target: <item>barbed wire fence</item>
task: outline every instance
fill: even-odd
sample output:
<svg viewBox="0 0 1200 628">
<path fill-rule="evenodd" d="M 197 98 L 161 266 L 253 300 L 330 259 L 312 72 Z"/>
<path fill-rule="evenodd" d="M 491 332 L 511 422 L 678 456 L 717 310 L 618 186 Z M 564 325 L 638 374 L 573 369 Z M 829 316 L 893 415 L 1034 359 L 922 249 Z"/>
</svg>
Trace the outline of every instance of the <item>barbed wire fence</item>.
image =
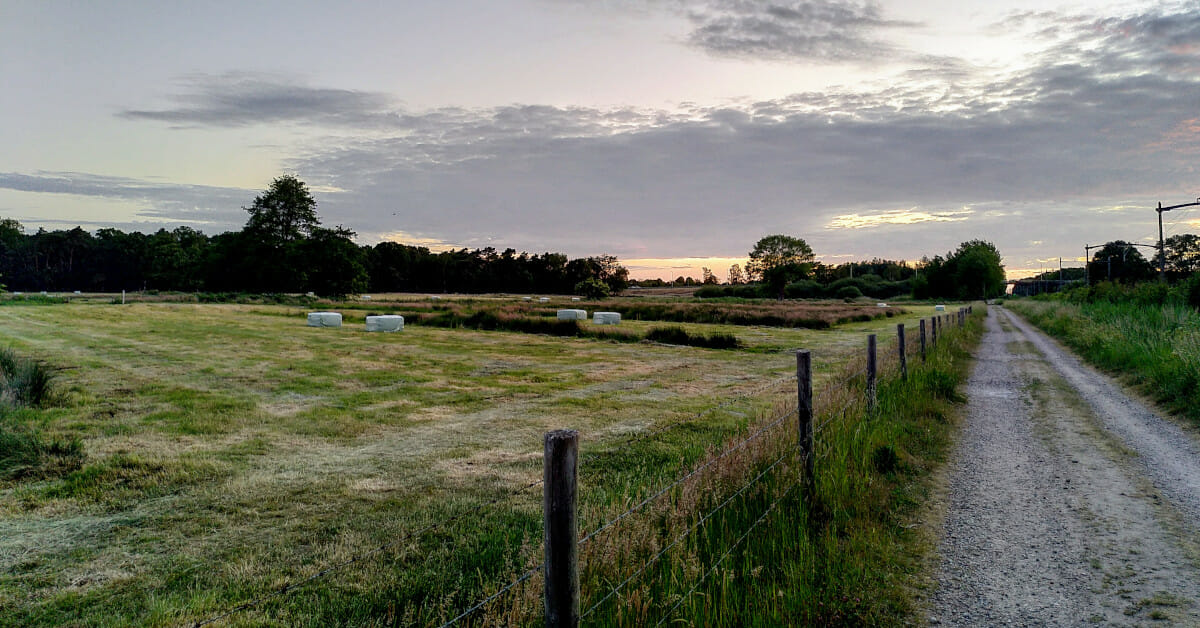
<svg viewBox="0 0 1200 628">
<path fill-rule="evenodd" d="M 909 355 L 925 357 L 948 327 L 962 327 L 972 308 L 961 308 L 956 317 L 949 314 L 931 316 L 927 337 L 925 320 L 920 320 L 920 343 L 899 341 L 903 326 L 898 326 L 898 336 L 886 344 L 883 361 L 877 360 L 875 334 L 870 334 L 867 355 L 851 360 L 814 395 L 811 381 L 797 383 L 800 389 L 808 385 L 808 408 L 804 407 L 803 392 L 797 406 L 767 419 L 727 447 L 712 454 L 688 471 L 619 513 L 609 516 L 597 528 L 569 540 L 576 553 L 623 523 L 710 472 L 723 461 L 757 442 L 795 416 L 802 423 L 807 419 L 810 438 L 820 434 L 836 421 L 845 422 L 858 406 L 872 407 L 879 371 L 894 375 L 900 372 Z M 713 507 L 701 513 L 677 535 L 611 587 L 582 613 L 578 611 L 578 573 L 575 573 L 575 620 L 590 616 L 698 530 L 703 529 L 718 513 L 763 481 L 768 475 L 782 467 L 785 472 L 799 469 L 743 533 L 731 542 L 687 591 L 659 617 L 656 626 L 670 620 L 674 613 L 739 546 L 807 479 L 813 462 L 827 459 L 828 449 L 818 452 L 810 440 L 808 447 L 781 446 L 782 452 L 760 470 Z M 446 528 L 547 483 L 547 474 L 451 516 L 411 531 L 390 542 L 381 544 L 325 567 L 301 579 L 284 584 L 247 601 L 189 625 L 200 628 L 252 610 L 356 564 L 406 544 L 426 534 Z M 798 378 L 789 374 L 715 405 L 621 441 L 614 449 L 620 450 L 696 421 Z M 523 570 L 519 575 L 440 625 L 444 628 L 457 625 L 471 618 L 541 574 L 544 580 L 549 578 L 545 561 Z M 583 457 L 573 456 L 579 466 L 595 461 L 607 452 L 596 452 Z M 848 383 L 861 381 L 865 395 L 856 394 Z M 786 445 L 787 439 L 773 441 L 778 445 Z M 815 415 L 823 418 L 819 423 L 812 422 Z M 553 586 L 544 581 L 544 589 Z"/>
</svg>

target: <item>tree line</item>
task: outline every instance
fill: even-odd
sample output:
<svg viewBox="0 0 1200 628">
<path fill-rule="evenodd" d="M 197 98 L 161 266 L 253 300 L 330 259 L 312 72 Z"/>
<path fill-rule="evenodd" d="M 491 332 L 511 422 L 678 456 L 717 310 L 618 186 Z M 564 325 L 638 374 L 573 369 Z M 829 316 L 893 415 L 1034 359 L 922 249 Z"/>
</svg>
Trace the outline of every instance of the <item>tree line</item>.
<svg viewBox="0 0 1200 628">
<path fill-rule="evenodd" d="M 816 261 L 814 252 L 803 239 L 784 235 L 770 235 L 759 240 L 749 254 L 749 260 L 744 271 L 736 265 L 730 269 L 730 285 L 720 287 L 715 280 L 697 291 L 697 296 L 706 297 L 733 296 L 737 297 L 818 298 L 822 297 L 853 298 L 864 296 L 886 298 L 909 294 L 918 299 L 956 298 L 965 299 L 997 297 L 1005 292 L 1005 275 L 1001 254 L 993 243 L 981 240 L 964 242 L 955 250 L 943 255 L 925 256 L 917 264 L 880 259 L 836 265 L 826 265 Z M 741 285 L 735 279 L 744 277 L 748 285 Z"/>
<path fill-rule="evenodd" d="M 274 293 L 312 292 L 326 297 L 366 292 L 508 292 L 579 293 L 597 297 L 626 288 L 629 272 L 611 255 L 571 259 L 559 253 L 530 254 L 509 249 L 457 249 L 435 252 L 427 248 L 385 241 L 370 247 L 354 243 L 355 232 L 341 226 L 330 228 L 321 225 L 314 200 L 304 183 L 294 176 L 283 175 L 245 209 L 250 215 L 243 229 L 210 236 L 186 226 L 145 233 L 106 228 L 91 233 L 82 229 L 28 232 L 12 218 L 0 220 L 0 276 L 8 290 L 110 292 L 132 290 Z"/>
</svg>

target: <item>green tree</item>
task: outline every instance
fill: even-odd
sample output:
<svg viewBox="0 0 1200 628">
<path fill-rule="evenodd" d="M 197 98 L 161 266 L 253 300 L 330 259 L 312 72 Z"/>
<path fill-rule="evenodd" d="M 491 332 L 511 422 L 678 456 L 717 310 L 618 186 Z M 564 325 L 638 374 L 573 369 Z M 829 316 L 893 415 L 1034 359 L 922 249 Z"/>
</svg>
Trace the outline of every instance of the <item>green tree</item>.
<svg viewBox="0 0 1200 628">
<path fill-rule="evenodd" d="M 1200 236 L 1193 234 L 1179 234 L 1166 239 L 1164 243 L 1166 250 L 1166 270 L 1176 276 L 1189 275 L 1200 270 Z"/>
<path fill-rule="evenodd" d="M 317 204 L 309 192 L 305 183 L 292 175 L 282 175 L 274 180 L 266 192 L 255 198 L 253 205 L 245 209 L 250 215 L 245 230 L 262 239 L 265 244 L 278 248 L 283 246 L 287 243 L 297 241 L 309 236 L 320 224 L 316 212 Z"/>
<path fill-rule="evenodd" d="M 957 287 L 958 296 L 965 298 L 989 298 L 1003 295 L 1005 291 L 1005 274 L 1001 254 L 992 243 L 981 240 L 973 240 L 962 243 L 951 257 L 953 261 L 955 283 Z"/>
<path fill-rule="evenodd" d="M 748 278 L 768 281 L 767 274 L 778 267 L 785 270 L 775 271 L 774 276 L 778 277 L 780 273 L 792 273 L 788 280 L 794 280 L 806 277 L 810 271 L 815 260 L 815 256 L 810 246 L 803 239 L 777 234 L 767 236 L 759 240 L 749 254 L 749 260 L 745 270 Z"/>
<path fill-rule="evenodd" d="M 1122 283 L 1132 283 L 1152 279 L 1155 275 L 1155 269 L 1151 262 L 1145 259 L 1135 246 L 1122 240 L 1108 242 L 1095 252 L 1092 257 L 1090 269 L 1091 279 L 1093 283 L 1106 280 Z"/>
<path fill-rule="evenodd" d="M 608 284 L 594 278 L 589 278 L 577 283 L 574 287 L 574 293 L 593 300 L 605 298 L 610 296 L 611 292 Z"/>
<path fill-rule="evenodd" d="M 303 250 L 304 256 L 309 263 L 305 276 L 306 282 L 304 287 L 320 296 L 339 297 L 361 292 L 367 289 L 368 277 L 366 269 L 367 253 L 353 242 L 354 232 L 346 228 L 339 226 L 333 229 L 319 228 L 312 229 L 310 237 L 304 239 Z"/>
</svg>

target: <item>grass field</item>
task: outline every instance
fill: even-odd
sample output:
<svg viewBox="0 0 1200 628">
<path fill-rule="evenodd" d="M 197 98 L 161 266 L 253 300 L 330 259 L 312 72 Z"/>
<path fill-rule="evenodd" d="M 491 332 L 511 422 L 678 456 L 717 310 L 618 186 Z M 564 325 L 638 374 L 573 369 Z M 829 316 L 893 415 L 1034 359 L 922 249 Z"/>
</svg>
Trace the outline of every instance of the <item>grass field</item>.
<svg viewBox="0 0 1200 628">
<path fill-rule="evenodd" d="M 518 571 L 541 535 L 540 494 L 537 489 L 505 497 L 541 476 L 541 436 L 549 429 L 578 428 L 583 455 L 598 458 L 581 468 L 581 529 L 597 525 L 609 506 L 675 475 L 755 419 L 794 397 L 792 348 L 812 349 L 819 386 L 863 347 L 867 332 L 893 333 L 895 324 L 927 316 L 932 308 L 908 304 L 903 315 L 819 330 L 683 323 L 688 331 L 734 333 L 745 350 L 725 350 L 412 326 L 397 334 L 365 334 L 357 324 L 337 329 L 306 328 L 302 309 L 281 306 L 138 303 L 124 306 L 92 304 L 0 307 L 0 343 L 58 368 L 59 401 L 45 410 L 15 413 L 3 420 L 28 422 L 51 439 L 81 439 L 86 457 L 78 470 L 0 481 L 0 625 L 171 625 L 203 619 L 375 547 L 401 541 L 308 587 L 227 619 L 229 625 L 436 624 L 477 600 L 484 590 Z M 423 536 L 408 534 L 478 508 L 478 512 Z M 630 437 L 685 420 L 687 425 L 641 442 Z M 699 413 L 743 394 L 745 398 L 716 412 Z M 622 327 L 641 330 L 655 323 L 629 320 Z"/>
</svg>

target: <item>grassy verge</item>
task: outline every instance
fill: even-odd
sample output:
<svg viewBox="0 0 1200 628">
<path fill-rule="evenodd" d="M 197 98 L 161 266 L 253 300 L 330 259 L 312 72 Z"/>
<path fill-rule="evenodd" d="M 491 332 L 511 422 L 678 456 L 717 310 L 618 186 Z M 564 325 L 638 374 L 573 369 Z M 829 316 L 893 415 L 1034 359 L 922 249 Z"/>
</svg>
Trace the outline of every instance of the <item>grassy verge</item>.
<svg viewBox="0 0 1200 628">
<path fill-rule="evenodd" d="M 1200 423 L 1200 312 L 1185 303 L 1148 304 L 1131 301 L 1116 302 L 1072 303 L 1061 301 L 1008 300 L 1004 306 L 1019 313 L 1047 333 L 1059 339 L 1090 363 L 1116 375 L 1153 398 L 1171 411 Z"/>
</svg>

